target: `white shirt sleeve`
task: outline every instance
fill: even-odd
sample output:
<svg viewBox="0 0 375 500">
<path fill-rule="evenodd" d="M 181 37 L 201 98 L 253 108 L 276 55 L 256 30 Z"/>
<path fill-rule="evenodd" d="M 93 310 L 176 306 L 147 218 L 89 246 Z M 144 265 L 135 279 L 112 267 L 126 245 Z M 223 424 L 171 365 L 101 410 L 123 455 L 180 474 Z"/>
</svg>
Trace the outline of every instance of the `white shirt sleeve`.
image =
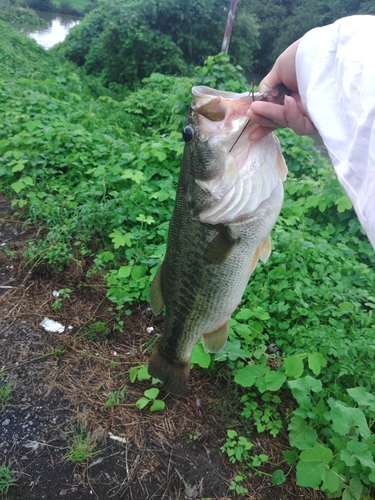
<svg viewBox="0 0 375 500">
<path fill-rule="evenodd" d="M 351 16 L 340 20 L 328 26 L 313 29 L 302 38 L 297 51 L 296 62 L 297 79 L 303 106 L 323 139 L 340 182 L 346 191 L 354 207 L 360 221 L 373 247 L 375 248 L 375 16 Z"/>
</svg>

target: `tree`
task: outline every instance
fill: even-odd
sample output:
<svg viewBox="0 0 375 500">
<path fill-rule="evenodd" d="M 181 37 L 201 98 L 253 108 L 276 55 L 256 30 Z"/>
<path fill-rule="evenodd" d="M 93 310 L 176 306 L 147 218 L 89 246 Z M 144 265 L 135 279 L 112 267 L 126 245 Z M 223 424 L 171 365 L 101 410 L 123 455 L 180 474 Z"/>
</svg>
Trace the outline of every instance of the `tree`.
<svg viewBox="0 0 375 500">
<path fill-rule="evenodd" d="M 66 57 L 84 68 L 88 73 L 101 75 L 106 85 L 112 82 L 123 83 L 131 87 L 139 80 L 155 71 L 171 74 L 187 74 L 193 66 L 202 64 L 207 56 L 216 54 L 220 51 L 229 5 L 229 0 L 109 0 L 100 4 L 98 8 L 88 14 L 79 25 L 73 28 L 59 49 L 64 52 Z M 232 42 L 229 53 L 234 57 L 236 63 L 249 67 L 253 62 L 252 54 L 257 45 L 256 41 L 259 30 L 254 16 L 243 10 L 235 20 Z"/>
</svg>

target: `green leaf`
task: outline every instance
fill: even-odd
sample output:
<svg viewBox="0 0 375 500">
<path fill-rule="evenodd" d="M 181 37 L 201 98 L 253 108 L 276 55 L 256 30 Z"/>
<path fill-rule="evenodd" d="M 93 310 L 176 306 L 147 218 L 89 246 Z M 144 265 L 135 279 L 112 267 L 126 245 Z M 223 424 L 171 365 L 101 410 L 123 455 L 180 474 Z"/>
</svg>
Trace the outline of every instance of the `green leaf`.
<svg viewBox="0 0 375 500">
<path fill-rule="evenodd" d="M 152 400 L 156 399 L 159 393 L 160 392 L 158 388 L 152 388 L 145 391 L 144 392 L 144 396 Z"/>
<path fill-rule="evenodd" d="M 163 410 L 165 407 L 165 402 L 161 400 L 156 399 L 153 403 L 150 408 L 150 412 L 154 412 Z"/>
<path fill-rule="evenodd" d="M 265 378 L 266 390 L 273 391 L 278 391 L 286 380 L 286 375 L 277 371 L 270 371 L 266 373 Z"/>
<path fill-rule="evenodd" d="M 211 362 L 211 356 L 209 353 L 205 352 L 203 347 L 201 343 L 197 343 L 194 347 L 191 353 L 190 362 L 193 364 L 197 364 L 201 367 L 204 368 L 208 368 Z"/>
<path fill-rule="evenodd" d="M 104 262 L 108 262 L 114 259 L 114 257 L 115 257 L 113 253 L 108 251 L 104 251 L 106 252 L 102 252 L 101 255 Z"/>
<path fill-rule="evenodd" d="M 243 308 L 241 308 L 235 317 L 238 320 L 247 320 L 251 317 L 253 317 L 253 311 L 249 309 Z"/>
<path fill-rule="evenodd" d="M 375 470 L 375 465 L 372 454 L 369 449 L 369 447 L 366 443 L 360 442 L 356 439 L 352 439 L 347 442 L 346 449 L 342 450 L 340 454 L 340 458 L 349 466 L 354 466 L 357 461 L 361 463 L 364 467 L 368 467 Z"/>
<path fill-rule="evenodd" d="M 286 480 L 286 478 L 285 474 L 281 469 L 274 471 L 271 477 L 271 483 L 274 485 L 279 485 L 283 484 Z"/>
<path fill-rule="evenodd" d="M 117 249 L 121 247 L 127 245 L 125 246 L 131 247 L 132 246 L 131 237 L 131 233 L 127 233 L 125 234 L 120 231 L 116 229 L 111 232 L 110 234 L 110 238 L 111 236 L 114 246 L 114 248 Z"/>
<path fill-rule="evenodd" d="M 331 469 L 325 469 L 322 474 L 322 483 L 323 481 L 321 488 L 323 491 L 329 491 L 330 493 L 334 493 L 339 490 L 341 483 L 342 485 L 342 480 L 338 473 Z"/>
<path fill-rule="evenodd" d="M 298 378 L 302 375 L 304 368 L 303 360 L 302 359 L 300 355 L 296 356 L 290 357 L 284 359 L 284 362 L 285 372 L 288 377 Z"/>
<path fill-rule="evenodd" d="M 325 367 L 327 365 L 327 361 L 326 360 L 322 354 L 318 352 L 311 354 L 308 355 L 308 365 L 309 367 L 316 376 L 320 374 L 321 373 L 321 369 Z"/>
<path fill-rule="evenodd" d="M 140 367 L 139 368 L 137 376 L 138 380 L 141 381 L 147 380 L 151 377 L 150 376 L 148 372 L 148 365 L 143 365 Z"/>
<path fill-rule="evenodd" d="M 36 128 L 44 126 L 43 125 L 41 121 L 42 120 L 32 120 L 34 121 L 29 121 L 24 123 L 23 125 L 28 131 L 29 132 L 33 132 Z"/>
<path fill-rule="evenodd" d="M 119 269 L 117 274 L 119 278 L 126 278 L 130 276 L 132 270 L 132 266 L 121 266 Z"/>
<path fill-rule="evenodd" d="M 293 381 L 289 381 L 288 384 L 291 389 L 292 393 L 294 397 L 298 402 L 301 407 L 310 409 L 312 406 L 311 393 L 313 392 L 317 393 L 322 391 L 322 382 L 308 375 Z"/>
<path fill-rule="evenodd" d="M 327 463 L 331 461 L 333 457 L 333 453 L 331 449 L 321 444 L 316 444 L 313 448 L 302 451 L 300 458 L 301 461 L 313 463 L 318 462 L 323 462 Z"/>
<path fill-rule="evenodd" d="M 342 402 L 334 400 L 333 398 L 329 398 L 328 403 L 331 407 L 331 410 L 325 414 L 325 418 L 332 421 L 332 429 L 340 435 L 345 436 L 351 433 L 352 429 L 356 428 L 361 436 L 365 439 L 369 437 L 371 433 L 369 428 L 363 411 L 357 408 L 352 408 L 345 406 Z"/>
<path fill-rule="evenodd" d="M 24 183 L 25 184 L 29 186 L 35 185 L 34 184 L 34 182 L 32 178 L 28 176 L 26 176 L 21 179 Z"/>
<path fill-rule="evenodd" d="M 303 450 L 311 448 L 317 444 L 318 444 L 317 440 L 318 436 L 316 431 L 306 423 L 304 419 L 298 416 L 293 416 L 290 421 L 288 428 L 290 432 L 289 435 L 289 439 L 291 446 L 294 446 L 300 450 Z"/>
<path fill-rule="evenodd" d="M 145 397 L 141 397 L 135 404 L 138 409 L 142 409 L 145 408 L 150 401 L 149 399 Z"/>
<path fill-rule="evenodd" d="M 235 382 L 244 387 L 252 387 L 256 383 L 257 379 L 264 377 L 265 374 L 270 371 L 270 367 L 262 365 L 258 365 L 252 364 L 254 365 L 248 365 L 238 371 L 235 377 Z"/>
<path fill-rule="evenodd" d="M 333 454 L 330 449 L 322 445 L 318 444 L 312 448 L 302 451 L 299 461 L 296 468 L 297 474 L 297 485 L 308 487 L 317 488 L 322 481 L 324 476 L 324 473 L 327 469 L 327 464 L 333 459 Z"/>
<path fill-rule="evenodd" d="M 298 458 L 298 452 L 295 450 L 286 450 L 282 452 L 282 453 L 288 465 L 293 466 L 294 466 L 297 464 Z"/>
<path fill-rule="evenodd" d="M 167 157 L 166 153 L 162 150 L 158 149 L 152 149 L 152 152 L 155 157 L 161 162 L 165 161 L 165 160 Z"/>
<path fill-rule="evenodd" d="M 21 161 L 17 163 L 12 167 L 12 172 L 16 172 L 24 170 L 25 166 L 24 161 Z"/>
<path fill-rule="evenodd" d="M 347 389 L 348 394 L 354 399 L 359 406 L 369 407 L 371 410 L 375 411 L 375 396 L 370 393 L 366 391 L 364 387 L 357 387 L 353 388 Z"/>
<path fill-rule="evenodd" d="M 339 213 L 343 212 L 343 211 L 352 209 L 352 204 L 350 200 L 347 195 L 343 195 L 343 196 L 337 199 L 335 203 L 337 205 L 337 209 Z"/>
<path fill-rule="evenodd" d="M 142 365 L 140 366 L 136 366 L 130 369 L 129 372 L 129 378 L 132 383 L 134 383 L 137 378 L 140 382 L 141 381 L 147 380 L 152 377 L 148 374 L 148 365 Z"/>
<path fill-rule="evenodd" d="M 13 183 L 12 183 L 10 187 L 17 193 L 19 193 L 24 187 L 25 189 L 25 184 L 21 181 L 17 181 Z"/>
<path fill-rule="evenodd" d="M 321 462 L 312 463 L 304 462 L 299 461 L 296 467 L 296 484 L 299 486 L 315 488 L 318 488 L 323 479 L 323 477 L 325 470 L 325 464 Z"/>
<path fill-rule="evenodd" d="M 360 500 L 362 497 L 363 486 L 361 480 L 357 477 L 355 476 L 351 478 L 349 483 L 350 487 L 350 491 L 353 496 L 356 500 Z"/>
<path fill-rule="evenodd" d="M 142 266 L 133 266 L 131 273 L 131 277 L 135 280 L 137 280 L 141 278 L 146 275 L 147 269 L 147 268 L 148 267 L 140 265 Z"/>
</svg>

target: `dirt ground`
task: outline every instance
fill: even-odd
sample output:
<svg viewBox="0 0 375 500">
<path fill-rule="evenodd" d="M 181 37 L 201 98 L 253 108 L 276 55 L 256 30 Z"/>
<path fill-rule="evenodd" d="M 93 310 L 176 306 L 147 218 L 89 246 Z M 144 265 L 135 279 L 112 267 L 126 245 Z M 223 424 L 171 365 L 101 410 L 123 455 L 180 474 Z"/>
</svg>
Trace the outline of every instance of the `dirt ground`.
<svg viewBox="0 0 375 500">
<path fill-rule="evenodd" d="M 22 256 L 28 241 L 36 232 L 32 225 L 26 228 L 14 215 L 7 200 L 0 198 L 0 384 L 11 383 L 12 390 L 9 402 L 0 412 L 0 466 L 10 465 L 15 474 L 15 482 L 4 499 L 115 499 L 144 500 L 220 499 L 245 498 L 259 500 L 326 498 L 318 492 L 296 487 L 294 474 L 283 460 L 282 450 L 287 448 L 286 436 L 282 434 L 276 438 L 266 434 L 257 435 L 249 426 L 248 437 L 254 444 L 253 453 L 266 453 L 274 467 L 268 464 L 259 476 L 251 475 L 246 484 L 249 493 L 242 497 L 229 489 L 230 482 L 241 470 L 240 466 L 230 463 L 220 449 L 224 442 L 227 428 L 240 429 L 242 424 L 238 420 L 237 397 L 224 374 L 193 369 L 189 396 L 183 398 L 173 397 L 161 389 L 159 396 L 166 403 L 166 409 L 152 414 L 148 408 L 139 411 L 134 404 L 151 385 L 150 380 L 130 381 L 129 369 L 147 364 L 151 348 L 163 326 L 163 317 L 154 318 L 147 304 L 137 304 L 130 315 L 121 317 L 122 325 L 118 330 L 105 295 L 105 281 L 99 275 L 87 278 L 85 264 L 80 263 L 57 274 L 44 265 L 30 266 Z M 94 455 L 83 463 L 74 464 L 67 459 L 69 444 L 77 433 L 86 434 L 94 445 Z M 40 324 L 46 316 L 66 326 L 63 333 L 47 333 Z M 288 476 L 287 482 L 280 486 L 271 486 L 270 476 L 274 470 L 282 468 Z M 52 310 L 56 299 L 53 292 L 63 288 L 72 289 L 70 297 L 63 300 L 60 310 Z"/>
</svg>

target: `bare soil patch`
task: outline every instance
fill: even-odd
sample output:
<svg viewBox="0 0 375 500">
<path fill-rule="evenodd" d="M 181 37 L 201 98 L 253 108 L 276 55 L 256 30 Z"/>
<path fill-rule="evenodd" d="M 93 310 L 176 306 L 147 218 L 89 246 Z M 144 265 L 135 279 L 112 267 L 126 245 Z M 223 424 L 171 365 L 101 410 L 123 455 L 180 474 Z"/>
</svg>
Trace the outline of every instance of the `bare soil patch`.
<svg viewBox="0 0 375 500">
<path fill-rule="evenodd" d="M 152 414 L 148 409 L 139 410 L 133 405 L 150 386 L 150 381 L 129 381 L 129 369 L 147 363 L 152 347 L 163 326 L 163 317 L 154 318 L 147 304 L 136 304 L 130 316 L 121 316 L 122 326 L 118 329 L 105 294 L 105 282 L 101 276 L 87 277 L 86 272 L 89 263 L 78 263 L 59 273 L 43 265 L 32 267 L 22 256 L 28 238 L 33 236 L 34 227 L 25 228 L 15 217 L 6 199 L 0 199 L 0 368 L 3 372 L 1 383 L 11 382 L 12 386 L 11 400 L 0 412 L 0 465 L 11 465 L 16 481 L 5 498 L 12 499 L 89 499 L 120 498 L 132 500 L 228 499 L 241 498 L 229 489 L 230 482 L 241 468 L 230 463 L 220 451 L 229 427 L 240 429 L 242 423 L 235 419 L 238 412 L 231 409 L 237 400 L 224 373 L 210 372 L 193 368 L 189 397 L 180 398 L 169 395 L 162 388 L 159 397 L 166 402 L 166 409 Z M 253 453 L 266 453 L 275 467 L 265 466 L 263 475 L 250 477 L 246 485 L 249 492 L 245 498 L 257 500 L 326 498 L 321 493 L 295 487 L 295 479 L 280 452 L 288 446 L 284 435 L 275 438 L 265 434 L 257 435 L 249 426 L 249 437 L 256 445 Z M 81 431 L 89 435 L 95 444 L 95 455 L 82 464 L 75 465 L 65 459 L 72 435 Z M 48 333 L 39 325 L 46 316 L 66 326 L 64 333 Z M 57 312 L 51 308 L 56 299 L 52 291 L 70 287 L 72 292 Z M 271 486 L 270 475 L 278 467 L 289 473 L 287 483 L 280 486 Z M 105 325 L 105 334 L 92 329 L 99 322 Z"/>
</svg>

